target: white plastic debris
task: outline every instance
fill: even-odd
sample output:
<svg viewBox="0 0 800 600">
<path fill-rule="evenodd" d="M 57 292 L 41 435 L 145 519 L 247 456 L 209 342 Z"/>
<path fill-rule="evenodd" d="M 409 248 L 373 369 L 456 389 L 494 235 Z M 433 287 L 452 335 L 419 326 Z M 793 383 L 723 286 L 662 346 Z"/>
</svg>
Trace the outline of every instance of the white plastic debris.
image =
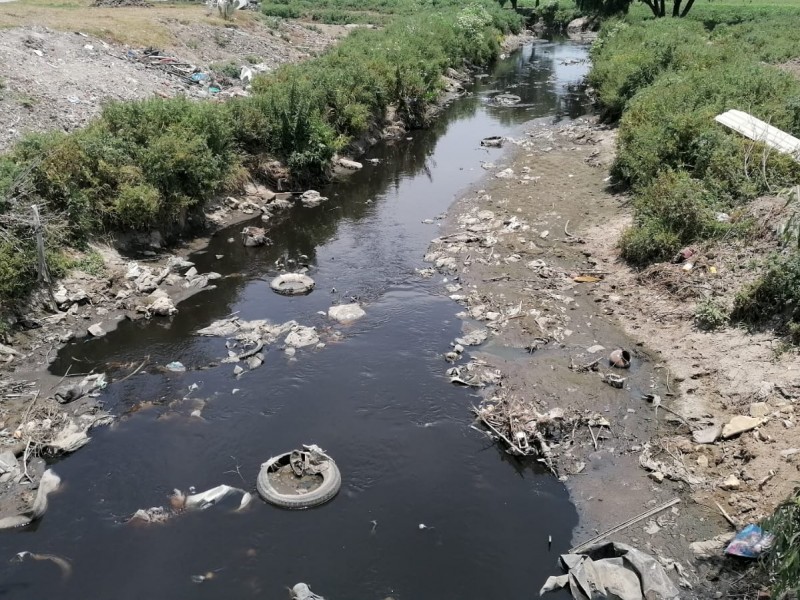
<svg viewBox="0 0 800 600">
<path fill-rule="evenodd" d="M 330 307 L 327 314 L 329 318 L 342 323 L 348 323 L 359 319 L 366 315 L 365 311 L 357 304 L 353 303 L 354 304 L 339 305 Z"/>
</svg>

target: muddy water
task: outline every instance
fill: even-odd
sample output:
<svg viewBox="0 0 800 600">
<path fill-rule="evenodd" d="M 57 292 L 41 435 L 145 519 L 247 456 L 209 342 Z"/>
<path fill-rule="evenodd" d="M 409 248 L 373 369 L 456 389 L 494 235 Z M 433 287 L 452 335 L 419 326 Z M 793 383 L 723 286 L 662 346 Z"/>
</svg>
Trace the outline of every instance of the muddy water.
<svg viewBox="0 0 800 600">
<path fill-rule="evenodd" d="M 149 359 L 152 366 L 179 360 L 189 368 L 186 373 L 162 373 L 153 368 L 108 388 L 104 396 L 108 409 L 121 417 L 117 426 L 95 431 L 91 445 L 53 466 L 67 484 L 36 528 L 4 534 L 0 539 L 0 558 L 22 550 L 66 556 L 73 562 L 73 576 L 64 582 L 49 563 L 0 563 L 0 594 L 5 598 L 284 598 L 288 587 L 301 580 L 330 599 L 443 598 L 477 599 L 531 596 L 553 570 L 557 554 L 568 547 L 577 518 L 564 487 L 532 463 L 511 459 L 470 426 L 469 406 L 477 400 L 445 380 L 442 353 L 460 330 L 459 307 L 442 295 L 441 278 L 422 280 L 414 271 L 438 225 L 421 223 L 443 213 L 458 192 L 482 177 L 481 161 L 499 160 L 501 151 L 479 148 L 483 136 L 511 134 L 520 123 L 538 117 L 574 117 L 584 112 L 584 98 L 576 86 L 585 72 L 586 48 L 567 42 L 535 44 L 503 61 L 465 97 L 452 104 L 430 130 L 411 133 L 412 140 L 375 147 L 367 157 L 381 160 L 321 192 L 332 199 L 314 210 L 299 208 L 270 232 L 275 245 L 260 250 L 241 247 L 236 227 L 218 234 L 207 250 L 192 257 L 200 272 L 214 270 L 225 275 L 216 289 L 205 291 L 182 303 L 174 319 L 124 324 L 103 339 L 81 340 L 61 351 L 53 371 L 104 369 L 119 380 L 131 369 L 114 370 L 112 365 Z M 241 515 L 222 505 L 157 526 L 131 526 L 123 521 L 138 508 L 162 505 L 173 488 L 202 490 L 223 483 L 253 489 L 259 465 L 270 456 L 304 443 L 318 443 L 336 459 L 344 476 L 341 492 L 331 503 L 309 511 L 289 512 L 258 502 Z M 293 361 L 273 347 L 261 368 L 235 379 L 230 363 L 207 367 L 226 355 L 224 340 L 194 336 L 192 332 L 234 312 L 246 319 L 267 318 L 277 322 L 293 319 L 325 330 L 330 325 L 318 312 L 353 295 L 365 305 L 367 317 L 342 330 L 342 340 L 321 350 L 300 350 Z M 305 298 L 275 296 L 267 287 L 279 261 L 307 262 L 318 288 Z M 490 107 L 485 99 L 500 90 L 521 95 L 523 104 L 510 108 Z M 197 405 L 185 398 L 192 384 L 199 385 L 190 398 L 206 400 L 202 420 L 188 416 Z M 215 576 L 202 584 L 193 584 L 190 576 L 210 572 Z"/>
</svg>

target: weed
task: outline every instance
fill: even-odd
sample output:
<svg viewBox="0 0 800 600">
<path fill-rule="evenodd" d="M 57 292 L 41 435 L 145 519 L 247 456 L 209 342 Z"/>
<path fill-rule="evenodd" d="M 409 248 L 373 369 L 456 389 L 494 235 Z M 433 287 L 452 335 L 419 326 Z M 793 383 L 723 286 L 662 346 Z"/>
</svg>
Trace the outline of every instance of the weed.
<svg viewBox="0 0 800 600">
<path fill-rule="evenodd" d="M 790 326 L 795 331 L 800 323 L 800 255 L 793 253 L 772 256 L 768 261 L 764 274 L 760 278 L 737 294 L 731 318 L 735 320 L 755 325 L 767 322 L 774 317 L 779 317 L 779 322 L 786 323 L 787 331 Z"/>
<path fill-rule="evenodd" d="M 727 324 L 728 320 L 728 314 L 726 309 L 723 305 L 711 298 L 707 298 L 698 302 L 695 308 L 694 319 L 696 325 L 700 330 L 710 331 L 720 328 Z"/>
<path fill-rule="evenodd" d="M 105 263 L 102 255 L 95 250 L 91 250 L 83 255 L 80 259 L 73 260 L 69 268 L 81 271 L 90 275 L 97 277 L 103 276 L 106 271 Z"/>
<path fill-rule="evenodd" d="M 234 79 L 238 79 L 240 74 L 240 67 L 238 62 L 233 60 L 223 63 L 213 63 L 209 66 L 211 70 L 217 73 Z"/>
<path fill-rule="evenodd" d="M 763 524 L 763 528 L 774 536 L 774 540 L 762 563 L 768 574 L 772 584 L 770 592 L 773 598 L 795 597 L 800 590 L 800 547 L 797 542 L 800 537 L 800 487 L 791 496 L 778 506 L 774 513 Z"/>
</svg>

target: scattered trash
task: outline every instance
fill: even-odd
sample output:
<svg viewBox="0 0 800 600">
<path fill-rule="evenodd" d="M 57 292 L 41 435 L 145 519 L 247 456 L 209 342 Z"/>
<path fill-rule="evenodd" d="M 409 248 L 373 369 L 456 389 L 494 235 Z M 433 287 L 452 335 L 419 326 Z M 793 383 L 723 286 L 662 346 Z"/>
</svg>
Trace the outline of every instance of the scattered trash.
<svg viewBox="0 0 800 600">
<path fill-rule="evenodd" d="M 167 364 L 165 368 L 172 372 L 186 372 L 186 367 L 180 361 L 174 361 Z"/>
<path fill-rule="evenodd" d="M 502 136 L 491 136 L 481 140 L 480 145 L 484 147 L 493 147 L 498 148 L 502 147 L 505 140 Z"/>
<path fill-rule="evenodd" d="M 464 346 L 476 346 L 482 344 L 488 338 L 489 330 L 485 328 L 481 328 L 479 329 L 474 329 L 464 336 L 455 339 L 456 344 Z"/>
<path fill-rule="evenodd" d="M 694 474 L 687 468 L 685 464 L 673 456 L 667 455 L 666 460 L 658 460 L 654 458 L 654 452 L 653 447 L 648 443 L 644 443 L 639 459 L 640 466 L 649 471 L 662 473 L 666 478 L 675 481 L 682 481 L 691 486 L 695 486 L 703 483 L 704 479 Z"/>
<path fill-rule="evenodd" d="M 257 480 L 257 489 L 260 496 L 266 501 L 284 508 L 301 509 L 320 505 L 329 501 L 337 494 L 341 486 L 341 475 L 336 464 L 322 449 L 315 445 L 303 445 L 304 450 L 295 450 L 271 458 L 262 464 Z"/>
<path fill-rule="evenodd" d="M 192 575 L 190 580 L 194 583 L 199 584 L 212 579 L 216 576 L 214 572 L 208 572 L 201 575 Z"/>
<path fill-rule="evenodd" d="M 4 529 L 20 527 L 28 525 L 37 520 L 41 519 L 46 512 L 48 507 L 48 498 L 49 494 L 55 491 L 60 487 L 61 481 L 60 477 L 53 471 L 49 469 L 44 472 L 41 478 L 37 492 L 31 510 L 15 516 L 7 517 L 0 519 L 0 529 Z"/>
<path fill-rule="evenodd" d="M 501 93 L 494 96 L 490 99 L 490 103 L 500 106 L 512 106 L 521 102 L 522 100 L 520 96 L 514 94 L 506 93 Z"/>
<path fill-rule="evenodd" d="M 732 534 L 728 533 L 723 533 L 709 540 L 693 542 L 690 544 L 690 548 L 695 558 L 699 559 L 712 558 L 721 556 L 726 546 L 732 538 Z"/>
<path fill-rule="evenodd" d="M 330 307 L 327 313 L 328 318 L 329 318 L 342 323 L 349 323 L 359 319 L 366 315 L 365 311 L 356 303 L 340 305 Z"/>
<path fill-rule="evenodd" d="M 56 565 L 61 571 L 62 579 L 68 579 L 72 573 L 72 567 L 69 561 L 59 556 L 48 554 L 38 554 L 27 551 L 21 551 L 16 554 L 14 560 L 21 562 L 27 558 L 38 561 L 49 561 Z"/>
<path fill-rule="evenodd" d="M 283 295 L 304 295 L 313 291 L 315 284 L 314 280 L 309 276 L 299 273 L 286 273 L 274 278 L 270 284 L 271 289 L 276 293 Z"/>
<path fill-rule="evenodd" d="M 311 327 L 296 325 L 286 337 L 285 342 L 286 346 L 294 348 L 300 348 L 318 344 L 320 341 L 315 328 Z"/>
<path fill-rule="evenodd" d="M 495 177 L 501 179 L 508 179 L 514 177 L 514 173 L 513 169 L 509 168 L 507 168 L 495 174 Z"/>
<path fill-rule="evenodd" d="M 315 207 L 323 202 L 328 200 L 328 198 L 321 195 L 318 191 L 314 190 L 309 190 L 300 195 L 300 200 L 303 206 L 310 208 Z"/>
<path fill-rule="evenodd" d="M 597 276 L 591 275 L 577 275 L 572 278 L 574 282 L 579 283 L 597 283 L 603 280 L 602 278 Z"/>
<path fill-rule="evenodd" d="M 240 512 L 250 505 L 253 499 L 253 495 L 245 490 L 223 484 L 200 493 L 187 495 L 179 490 L 175 489 L 169 498 L 170 502 L 170 510 L 163 507 L 153 507 L 146 509 L 138 509 L 128 521 L 129 523 L 133 522 L 161 524 L 184 511 L 204 510 L 218 503 L 229 496 L 242 495 L 239 505 L 233 512 Z"/>
<path fill-rule="evenodd" d="M 247 83 L 251 83 L 254 76 L 254 72 L 253 69 L 247 66 L 242 66 L 239 76 L 240 80 Z"/>
<path fill-rule="evenodd" d="M 79 383 L 66 386 L 60 388 L 54 392 L 54 398 L 61 404 L 65 404 L 79 399 L 87 395 L 92 395 L 96 391 L 104 389 L 107 385 L 106 376 L 102 374 L 91 374 L 85 377 Z"/>
<path fill-rule="evenodd" d="M 631 363 L 631 355 L 629 351 L 619 348 L 611 352 L 609 356 L 609 362 L 611 366 L 618 368 L 629 368 Z"/>
<path fill-rule="evenodd" d="M 170 298 L 162 295 L 152 302 L 147 308 L 147 314 L 159 316 L 170 316 L 178 312 L 178 310 Z"/>
<path fill-rule="evenodd" d="M 550 576 L 540 591 L 540 594 L 568 587 L 573 597 L 577 599 L 594 598 L 614 598 L 618 600 L 670 600 L 680 598 L 680 591 L 670 579 L 665 569 L 655 558 L 628 545 L 616 542 L 606 542 L 588 548 L 580 554 L 565 554 L 560 556 L 560 564 L 567 574 L 560 576 Z"/>
<path fill-rule="evenodd" d="M 754 524 L 750 524 L 737 533 L 725 550 L 725 554 L 749 558 L 757 558 L 766 550 L 770 548 L 774 541 L 774 535 L 764 531 L 762 528 Z"/>
<path fill-rule="evenodd" d="M 613 373 L 606 373 L 603 377 L 603 381 L 613 387 L 618 389 L 622 389 L 625 384 L 626 378 L 620 376 Z"/>
<path fill-rule="evenodd" d="M 96 323 L 88 327 L 88 333 L 92 336 L 96 338 L 102 337 L 106 335 L 105 331 L 100 323 Z"/>
<path fill-rule="evenodd" d="M 307 584 L 303 583 L 297 583 L 291 590 L 291 596 L 292 600 L 326 600 L 322 597 L 312 592 Z"/>
<path fill-rule="evenodd" d="M 266 245 L 269 241 L 266 235 L 266 231 L 262 228 L 251 226 L 247 226 L 241 231 L 243 245 L 247 247 L 253 247 Z"/>
<path fill-rule="evenodd" d="M 612 535 L 628 528 L 665 510 L 681 502 L 681 498 L 673 498 L 672 500 L 646 511 L 624 522 L 619 524 L 592 538 L 570 549 L 568 553 L 573 554 L 580 553 L 592 546 Z"/>
</svg>

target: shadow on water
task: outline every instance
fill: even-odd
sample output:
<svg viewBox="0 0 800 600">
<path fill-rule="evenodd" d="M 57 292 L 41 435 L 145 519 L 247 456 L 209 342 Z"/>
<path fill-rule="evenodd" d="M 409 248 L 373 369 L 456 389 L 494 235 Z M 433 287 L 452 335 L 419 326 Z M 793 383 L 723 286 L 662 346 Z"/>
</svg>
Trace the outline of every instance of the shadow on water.
<svg viewBox="0 0 800 600">
<path fill-rule="evenodd" d="M 373 147 L 363 170 L 320 191 L 332 199 L 316 209 L 297 208 L 270 232 L 274 245 L 256 250 L 238 244 L 239 226 L 216 234 L 207 250 L 192 257 L 200 272 L 213 270 L 224 274 L 217 287 L 185 300 L 173 319 L 123 324 L 104 338 L 74 342 L 59 354 L 52 371 L 107 369 L 110 363 L 150 359 L 150 366 L 181 360 L 190 370 L 182 375 L 153 369 L 110 386 L 104 396 L 108 408 L 122 417 L 115 426 L 95 431 L 91 445 L 56 465 L 66 485 L 37 529 L 4 534 L 0 541 L 0 598 L 286 598 L 286 587 L 303 580 L 328 598 L 500 598 L 533 594 L 554 569 L 557 554 L 567 548 L 577 519 L 564 488 L 532 462 L 513 459 L 470 427 L 468 407 L 479 400 L 446 382 L 441 354 L 460 329 L 456 305 L 440 295 L 440 279 L 422 281 L 413 273 L 438 226 L 421 223 L 444 212 L 459 190 L 480 179 L 482 161 L 499 161 L 500 151 L 479 147 L 481 137 L 512 134 L 520 123 L 539 117 L 567 118 L 583 114 L 587 103 L 578 86 L 586 68 L 584 46 L 561 41 L 529 46 L 498 64 L 467 96 L 451 104 L 430 130 L 412 132 L 410 140 Z M 224 482 L 252 489 L 260 463 L 280 451 L 313 441 L 332 453 L 343 474 L 343 488 L 334 502 L 310 511 L 286 512 L 258 502 L 241 515 L 222 507 L 183 516 L 161 526 L 137 527 L 123 523 L 136 509 L 163 504 L 173 487 L 204 489 Z M 223 340 L 195 337 L 192 332 L 235 311 L 244 319 L 297 320 L 326 332 L 331 325 L 318 312 L 353 295 L 365 303 L 367 318 L 342 329 L 344 339 L 321 350 L 300 351 L 294 362 L 271 348 L 262 367 L 235 379 L 230 363 L 208 367 L 226 354 Z M 287 298 L 272 294 L 267 286 L 279 260 L 308 264 L 318 288 L 307 297 Z M 52 564 L 1 562 L 21 550 L 59 554 L 73 560 L 74 576 L 62 582 Z M 504 90 L 524 98 L 520 106 L 505 108 L 488 105 L 487 97 Z M 189 417 L 195 399 L 205 400 L 203 419 Z M 190 576 L 209 572 L 216 577 L 198 586 Z"/>
</svg>

